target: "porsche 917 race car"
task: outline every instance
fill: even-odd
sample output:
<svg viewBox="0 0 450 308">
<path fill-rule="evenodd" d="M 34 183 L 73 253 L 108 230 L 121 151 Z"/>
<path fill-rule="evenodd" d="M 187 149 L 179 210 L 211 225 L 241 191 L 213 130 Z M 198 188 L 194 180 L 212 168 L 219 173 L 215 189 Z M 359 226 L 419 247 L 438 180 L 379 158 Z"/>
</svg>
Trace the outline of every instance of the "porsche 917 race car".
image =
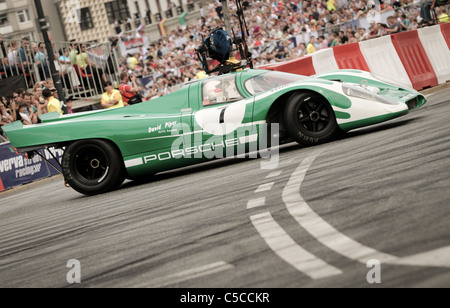
<svg viewBox="0 0 450 308">
<path fill-rule="evenodd" d="M 405 115 L 427 103 L 425 97 L 411 88 L 366 72 L 354 70 L 341 70 L 311 77 L 255 69 L 206 78 L 185 84 L 183 88 L 169 95 L 125 108 L 94 111 L 61 116 L 56 113 L 42 115 L 40 124 L 24 126 L 21 122 L 15 122 L 3 128 L 13 145 L 22 153 L 32 153 L 39 149 L 51 147 L 64 149 L 61 167 L 66 183 L 81 194 L 90 195 L 100 194 L 116 189 L 127 179 L 138 179 L 173 169 L 253 150 L 258 150 L 293 140 L 307 146 L 318 145 L 334 139 L 341 133 L 390 120 Z"/>
</svg>

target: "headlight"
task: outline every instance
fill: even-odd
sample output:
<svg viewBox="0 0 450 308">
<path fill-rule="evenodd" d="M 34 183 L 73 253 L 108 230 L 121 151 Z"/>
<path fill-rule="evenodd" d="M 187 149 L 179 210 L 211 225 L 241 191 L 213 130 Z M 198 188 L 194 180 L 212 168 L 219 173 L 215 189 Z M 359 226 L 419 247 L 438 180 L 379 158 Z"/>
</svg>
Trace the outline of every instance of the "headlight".
<svg viewBox="0 0 450 308">
<path fill-rule="evenodd" d="M 399 103 L 394 100 L 384 97 L 378 94 L 381 90 L 376 91 L 377 88 L 347 83 L 343 83 L 342 86 L 343 91 L 347 96 L 360 98 L 373 101 L 387 104 L 392 105 L 398 105 Z"/>
</svg>

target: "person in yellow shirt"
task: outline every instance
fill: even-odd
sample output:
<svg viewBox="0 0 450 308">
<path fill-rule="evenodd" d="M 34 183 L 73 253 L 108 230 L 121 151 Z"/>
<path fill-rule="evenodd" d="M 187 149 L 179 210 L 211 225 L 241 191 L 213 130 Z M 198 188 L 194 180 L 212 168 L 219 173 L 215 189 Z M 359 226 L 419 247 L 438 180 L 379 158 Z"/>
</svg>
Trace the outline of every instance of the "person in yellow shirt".
<svg viewBox="0 0 450 308">
<path fill-rule="evenodd" d="M 128 57 L 128 61 L 129 67 L 132 71 L 134 71 L 139 61 L 138 60 L 135 55 L 130 55 L 129 53 Z"/>
<path fill-rule="evenodd" d="M 47 89 L 44 89 L 42 94 L 45 99 L 46 99 L 48 103 L 47 105 L 47 109 L 49 113 L 53 112 L 57 112 L 61 115 L 63 115 L 63 112 L 61 106 L 61 102 L 56 98 L 55 98 L 53 93 L 50 89 L 46 88 Z"/>
<path fill-rule="evenodd" d="M 439 23 L 448 23 L 450 19 L 448 14 L 447 14 L 445 10 L 440 11 L 440 10 L 438 7 L 436 10 L 436 14 L 438 17 Z"/>
<path fill-rule="evenodd" d="M 327 8 L 329 12 L 330 10 L 330 12 L 334 10 L 335 11 L 336 11 L 335 2 L 335 0 L 327 0 Z"/>
<path fill-rule="evenodd" d="M 123 101 L 121 93 L 118 90 L 114 89 L 112 82 L 108 81 L 105 84 L 105 90 L 106 92 L 102 95 L 101 99 L 101 103 L 103 107 L 103 108 L 107 109 L 120 108 L 125 106 L 125 104 Z"/>
<path fill-rule="evenodd" d="M 315 52 L 316 50 L 314 45 L 315 43 L 315 37 L 313 36 L 311 36 L 310 41 L 308 45 L 306 51 L 307 49 L 307 54 L 311 54 Z"/>
</svg>

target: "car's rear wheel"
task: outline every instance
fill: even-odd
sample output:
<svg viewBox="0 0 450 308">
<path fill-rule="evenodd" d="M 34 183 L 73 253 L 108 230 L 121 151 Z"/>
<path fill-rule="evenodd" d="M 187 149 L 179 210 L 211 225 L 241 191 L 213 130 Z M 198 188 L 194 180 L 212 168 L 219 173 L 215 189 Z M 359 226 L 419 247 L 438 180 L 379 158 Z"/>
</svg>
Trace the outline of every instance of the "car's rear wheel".
<svg viewBox="0 0 450 308">
<path fill-rule="evenodd" d="M 111 191 L 119 187 L 125 181 L 125 170 L 122 157 L 116 147 L 104 140 L 81 140 L 68 145 L 65 151 L 62 162 L 63 174 L 68 185 L 80 193 L 87 195 L 93 195 L 100 194 Z"/>
<path fill-rule="evenodd" d="M 305 145 L 311 146 L 321 144 L 329 141 L 336 137 L 340 131 L 334 111 L 328 101 L 322 96 L 316 93 L 310 92 L 296 92 L 288 100 L 284 113 L 284 121 L 286 129 L 291 137 L 299 143 Z"/>
</svg>

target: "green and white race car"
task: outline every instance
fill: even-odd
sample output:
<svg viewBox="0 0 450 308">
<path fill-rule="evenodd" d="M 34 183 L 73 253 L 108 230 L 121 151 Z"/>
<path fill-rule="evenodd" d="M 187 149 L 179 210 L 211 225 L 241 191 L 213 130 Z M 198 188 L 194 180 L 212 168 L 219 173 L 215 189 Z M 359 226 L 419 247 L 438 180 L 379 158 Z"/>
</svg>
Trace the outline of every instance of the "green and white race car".
<svg viewBox="0 0 450 308">
<path fill-rule="evenodd" d="M 3 128 L 13 145 L 21 152 L 31 154 L 36 150 L 48 147 L 64 148 L 61 167 L 66 183 L 81 194 L 92 195 L 108 192 L 117 188 L 126 180 L 148 177 L 157 173 L 214 159 L 231 156 L 265 148 L 294 140 L 308 146 L 321 144 L 330 141 L 343 132 L 393 119 L 405 115 L 426 103 L 425 97 L 415 90 L 363 71 L 343 70 L 311 77 L 261 70 L 245 70 L 240 72 L 211 77 L 189 83 L 175 93 L 143 103 L 119 109 L 104 110 L 60 116 L 54 113 L 41 116 L 42 124 L 25 126 L 18 121 Z"/>
</svg>

